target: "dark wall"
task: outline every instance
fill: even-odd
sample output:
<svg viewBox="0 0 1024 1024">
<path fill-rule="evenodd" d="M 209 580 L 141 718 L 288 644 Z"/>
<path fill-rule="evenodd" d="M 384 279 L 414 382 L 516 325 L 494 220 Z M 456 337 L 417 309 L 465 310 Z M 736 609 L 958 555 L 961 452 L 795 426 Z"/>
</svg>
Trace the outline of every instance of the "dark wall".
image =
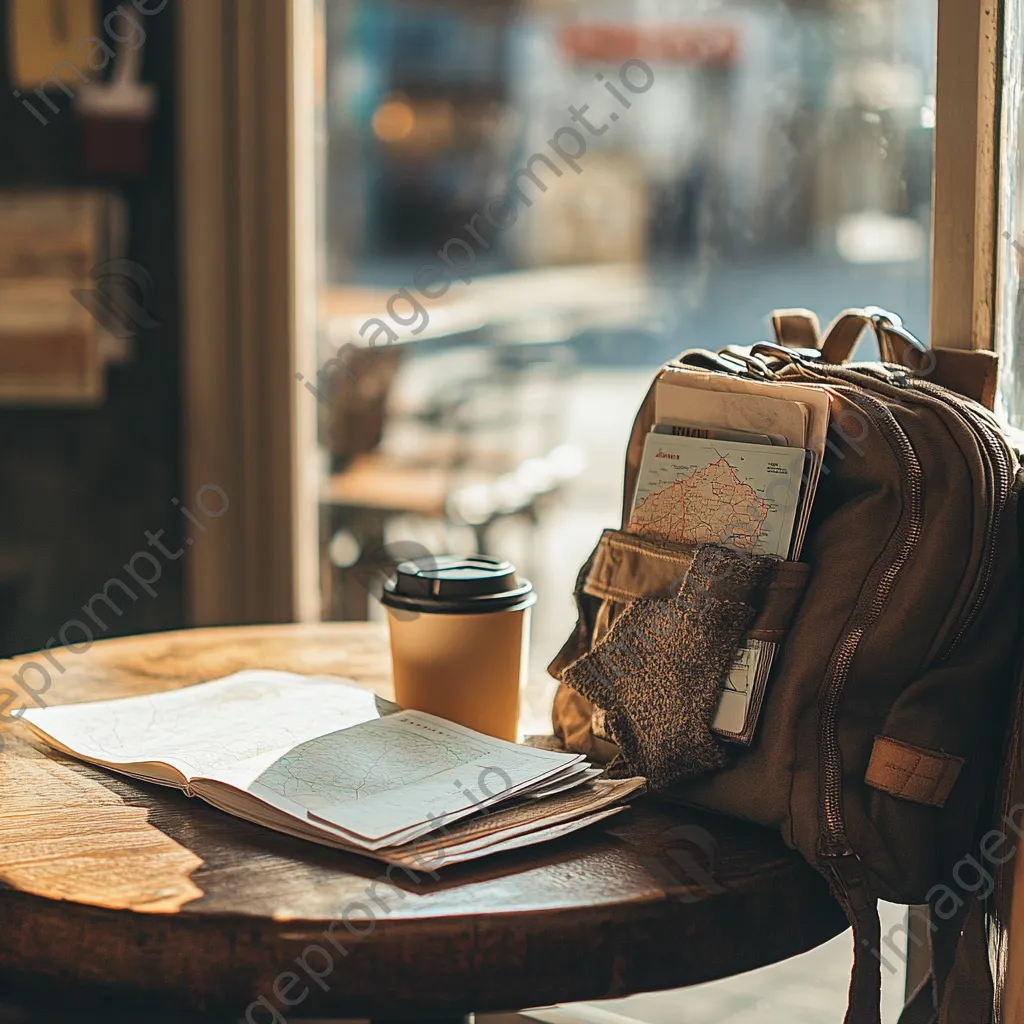
<svg viewBox="0 0 1024 1024">
<path fill-rule="evenodd" d="M 132 362 L 108 369 L 108 396 L 96 409 L 16 408 L 0 406 L 0 656 L 42 648 L 71 618 L 83 619 L 82 606 L 114 576 L 132 582 L 123 567 L 137 551 L 153 551 L 159 566 L 159 579 L 151 584 L 152 596 L 133 583 L 136 600 L 120 599 L 121 615 L 101 614 L 106 630 L 85 619 L 97 637 L 179 627 L 183 624 L 183 555 L 171 560 L 148 547 L 144 532 L 167 530 L 161 541 L 172 554 L 181 548 L 183 518 L 171 499 L 194 505 L 180 488 L 178 299 L 174 106 L 174 2 L 148 17 L 136 15 L 146 34 L 143 77 L 159 87 L 159 105 L 153 132 L 147 178 L 130 184 L 87 179 L 81 169 L 79 125 L 69 100 L 59 91 L 53 96 L 60 109 L 44 126 L 14 97 L 7 67 L 6 0 L 0 4 L 0 159 L 0 189 L 115 185 L 127 199 L 130 211 L 129 258 L 144 267 L 154 283 L 149 309 L 157 325 L 138 332 Z M 134 564 L 141 576 L 157 576 L 157 571 L 145 557 Z M 66 638 L 77 643 L 83 635 L 72 627 Z M 104 1 L 107 12 L 118 4 Z"/>
</svg>

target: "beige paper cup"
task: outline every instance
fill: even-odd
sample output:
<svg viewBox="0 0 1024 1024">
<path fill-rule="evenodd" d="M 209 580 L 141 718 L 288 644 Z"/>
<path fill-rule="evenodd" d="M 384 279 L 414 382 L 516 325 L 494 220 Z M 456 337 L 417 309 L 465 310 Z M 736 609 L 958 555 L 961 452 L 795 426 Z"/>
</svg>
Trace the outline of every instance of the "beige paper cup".
<svg viewBox="0 0 1024 1024">
<path fill-rule="evenodd" d="M 404 708 L 424 711 L 496 737 L 512 741 L 517 740 L 520 697 L 528 666 L 530 615 L 535 596 L 530 582 L 518 579 L 510 562 L 481 556 L 464 559 L 441 555 L 402 563 L 385 586 L 382 601 L 388 613 L 396 702 Z"/>
</svg>

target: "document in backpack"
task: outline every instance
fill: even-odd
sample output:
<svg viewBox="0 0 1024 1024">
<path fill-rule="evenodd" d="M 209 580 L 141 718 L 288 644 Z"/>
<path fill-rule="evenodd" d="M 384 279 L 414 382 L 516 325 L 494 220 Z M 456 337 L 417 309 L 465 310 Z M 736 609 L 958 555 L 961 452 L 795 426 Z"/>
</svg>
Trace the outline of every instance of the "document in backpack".
<svg viewBox="0 0 1024 1024">
<path fill-rule="evenodd" d="M 834 395 L 830 388 L 787 381 L 763 381 L 738 378 L 691 368 L 673 368 L 673 372 L 662 374 L 654 385 L 655 423 L 696 424 L 715 429 L 741 430 L 782 436 L 784 444 L 806 449 L 811 453 L 805 480 L 806 499 L 802 500 L 790 557 L 797 560 L 802 550 L 824 457 Z"/>
<path fill-rule="evenodd" d="M 800 488 L 809 454 L 804 448 L 712 438 L 666 435 L 657 427 L 646 437 L 628 529 L 647 538 L 689 544 L 714 543 L 741 553 L 787 557 L 792 549 L 795 522 L 809 489 Z M 746 744 L 752 739 L 774 652 L 774 644 L 751 639 L 740 646 L 720 696 L 712 729 L 723 738 Z M 734 436 L 741 432 L 723 431 Z"/>
</svg>

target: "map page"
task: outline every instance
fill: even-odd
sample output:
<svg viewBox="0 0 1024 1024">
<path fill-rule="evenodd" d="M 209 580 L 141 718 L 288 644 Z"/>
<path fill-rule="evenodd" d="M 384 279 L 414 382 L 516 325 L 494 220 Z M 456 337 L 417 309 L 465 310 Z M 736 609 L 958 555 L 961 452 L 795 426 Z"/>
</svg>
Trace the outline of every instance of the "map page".
<svg viewBox="0 0 1024 1024">
<path fill-rule="evenodd" d="M 655 431 L 647 436 L 628 530 L 649 537 L 684 543 L 715 543 L 742 553 L 788 557 L 798 514 L 807 453 L 805 448 L 707 438 L 667 435 Z M 747 744 L 751 739 L 773 654 L 773 646 L 751 640 L 739 646 L 714 716 L 713 729 L 723 737 Z"/>
<path fill-rule="evenodd" d="M 433 830 L 442 823 L 514 796 L 575 768 L 583 756 L 526 747 L 490 737 L 423 712 L 406 711 L 312 740 L 288 752 L 248 789 L 265 801 L 274 793 L 304 807 L 314 821 L 328 824 L 358 842 L 383 845 L 406 841 L 411 834 Z"/>
<path fill-rule="evenodd" d="M 330 677 L 312 677 L 272 670 L 248 670 L 208 683 L 143 696 L 28 710 L 22 716 L 38 733 L 81 759 L 112 766 L 169 765 L 187 782 L 196 777 L 214 777 L 243 763 L 253 778 L 293 747 L 316 736 L 378 717 L 373 691 Z"/>
<path fill-rule="evenodd" d="M 806 451 L 800 448 L 651 433 L 646 438 L 628 530 L 652 538 L 685 543 L 715 543 L 748 554 L 788 555 L 799 501 Z"/>
</svg>

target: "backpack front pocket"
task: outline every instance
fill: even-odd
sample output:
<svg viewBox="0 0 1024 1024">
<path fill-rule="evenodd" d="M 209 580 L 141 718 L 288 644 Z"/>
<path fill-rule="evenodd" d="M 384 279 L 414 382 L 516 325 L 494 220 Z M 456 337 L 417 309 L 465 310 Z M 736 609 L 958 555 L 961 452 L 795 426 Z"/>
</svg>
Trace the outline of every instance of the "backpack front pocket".
<svg viewBox="0 0 1024 1024">
<path fill-rule="evenodd" d="M 607 530 L 578 578 L 576 596 L 581 618 L 574 633 L 549 668 L 564 684 L 555 708 L 556 729 L 565 741 L 579 750 L 580 719 L 588 703 L 593 706 L 591 729 L 594 739 L 620 753 L 615 769 L 645 776 L 656 790 L 726 764 L 730 747 L 711 728 L 722 690 L 739 647 L 746 637 L 776 642 L 783 637 L 807 578 L 808 566 L 771 557 L 740 554 L 713 544 L 687 545 L 650 540 L 618 530 Z M 591 740 L 589 754 L 606 752 Z"/>
</svg>

